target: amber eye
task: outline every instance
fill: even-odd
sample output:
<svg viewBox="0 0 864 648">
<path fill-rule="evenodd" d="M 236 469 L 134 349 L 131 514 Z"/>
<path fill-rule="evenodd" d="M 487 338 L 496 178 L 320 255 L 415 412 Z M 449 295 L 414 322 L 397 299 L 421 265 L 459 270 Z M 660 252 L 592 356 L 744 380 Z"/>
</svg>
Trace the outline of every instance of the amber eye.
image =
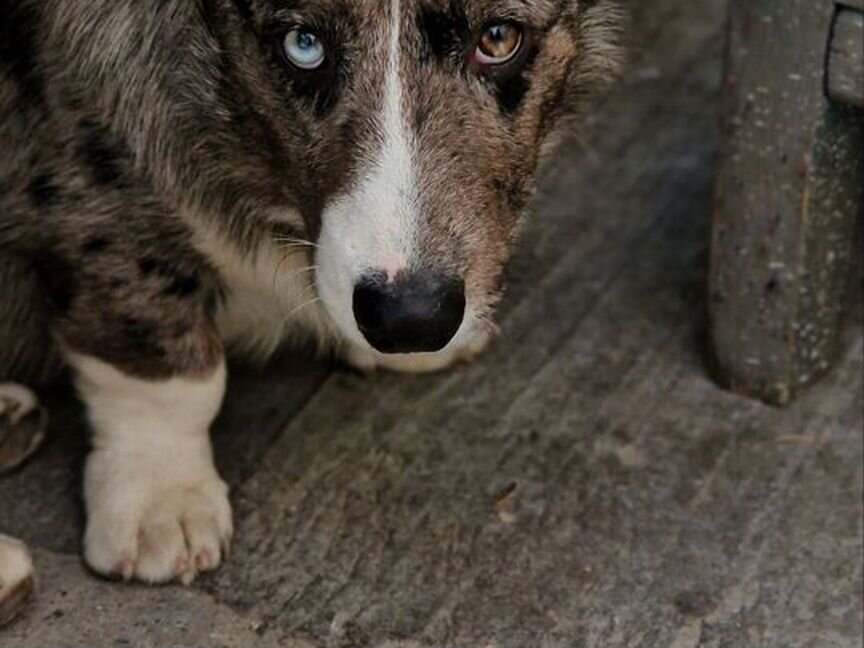
<svg viewBox="0 0 864 648">
<path fill-rule="evenodd" d="M 509 23 L 503 23 L 489 26 L 482 35 L 475 51 L 475 57 L 478 63 L 485 65 L 499 65 L 505 63 L 513 58 L 519 50 L 523 39 L 522 30 L 516 25 Z"/>
</svg>

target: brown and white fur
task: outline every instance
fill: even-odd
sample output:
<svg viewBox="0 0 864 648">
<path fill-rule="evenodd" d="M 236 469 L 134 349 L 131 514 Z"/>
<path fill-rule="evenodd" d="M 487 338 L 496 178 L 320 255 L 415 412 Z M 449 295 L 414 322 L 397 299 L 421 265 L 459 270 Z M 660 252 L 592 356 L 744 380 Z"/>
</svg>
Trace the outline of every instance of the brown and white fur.
<svg viewBox="0 0 864 648">
<path fill-rule="evenodd" d="M 208 431 L 226 390 L 226 350 L 266 357 L 288 337 L 309 336 L 363 370 L 435 371 L 480 351 L 488 340 L 491 314 L 502 292 L 502 270 L 530 204 L 539 159 L 578 115 L 585 98 L 615 75 L 619 16 L 609 0 L 0 0 L 0 286 L 0 444 L 0 470 L 16 464 L 33 450 L 45 420 L 32 392 L 67 366 L 89 413 L 93 439 L 83 484 L 87 512 L 84 558 L 97 573 L 155 583 L 191 579 L 222 561 L 233 533 L 227 487 L 214 469 Z M 368 317 L 378 317 L 379 300 L 420 299 L 408 320 L 425 330 L 424 307 L 435 318 L 444 300 L 456 314 L 443 338 L 436 328 L 414 346 L 411 327 L 399 329 L 400 343 L 390 346 L 387 331 L 376 343 L 358 323 L 358 285 L 373 290 Z M 0 537 L 0 612 L 32 584 L 32 564 L 22 544 Z M 474 56 L 485 30 L 502 24 L 519 31 L 518 52 L 509 62 L 491 65 Z M 286 34 L 299 27 L 313 32 L 325 50 L 323 64 L 311 71 L 284 59 Z"/>
</svg>

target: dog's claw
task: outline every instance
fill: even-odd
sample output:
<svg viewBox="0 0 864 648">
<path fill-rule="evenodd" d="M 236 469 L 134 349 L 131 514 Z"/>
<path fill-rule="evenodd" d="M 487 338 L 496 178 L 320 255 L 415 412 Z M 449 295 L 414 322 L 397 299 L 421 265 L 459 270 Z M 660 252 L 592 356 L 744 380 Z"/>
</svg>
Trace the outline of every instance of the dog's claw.
<svg viewBox="0 0 864 648">
<path fill-rule="evenodd" d="M 203 548 L 198 554 L 195 559 L 195 566 L 198 571 L 207 571 L 213 568 L 213 560 L 211 555 L 209 551 Z"/>
<path fill-rule="evenodd" d="M 19 385 L 8 383 L 0 385 L 0 473 L 6 472 L 18 467 L 34 453 L 44 439 L 48 421 L 47 411 L 41 407 L 33 392 Z"/>
<path fill-rule="evenodd" d="M 0 535 L 0 626 L 9 622 L 19 615 L 32 595 L 35 589 L 35 581 L 32 560 L 28 551 L 24 544 L 12 538 Z"/>
<path fill-rule="evenodd" d="M 118 563 L 115 571 L 123 581 L 128 582 L 132 580 L 135 572 L 135 564 L 133 560 L 127 558 Z"/>
</svg>

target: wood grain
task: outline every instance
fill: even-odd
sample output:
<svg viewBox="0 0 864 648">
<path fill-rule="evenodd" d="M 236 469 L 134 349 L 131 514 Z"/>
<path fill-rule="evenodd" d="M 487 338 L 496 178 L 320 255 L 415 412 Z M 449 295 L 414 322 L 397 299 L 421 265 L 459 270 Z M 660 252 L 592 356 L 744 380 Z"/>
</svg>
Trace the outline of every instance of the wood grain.
<svg viewBox="0 0 864 648">
<path fill-rule="evenodd" d="M 52 398 L 53 436 L 35 462 L 0 483 L 0 528 L 31 541 L 41 570 L 40 591 L 31 613 L 0 634 L 2 648 L 109 645 L 316 648 L 720 648 L 726 646 L 859 648 L 864 628 L 861 603 L 864 466 L 861 312 L 849 312 L 841 360 L 832 374 L 785 410 L 722 390 L 709 378 L 704 361 L 705 291 L 722 79 L 724 0 L 634 2 L 634 54 L 625 81 L 548 168 L 538 206 L 509 274 L 509 291 L 500 315 L 502 334 L 476 363 L 438 376 L 357 375 L 287 354 L 267 369 L 234 371 L 215 436 L 217 462 L 230 481 L 236 513 L 236 544 L 227 565 L 192 589 L 125 586 L 97 581 L 80 566 L 79 471 L 85 445 L 83 421 L 66 393 Z"/>
<path fill-rule="evenodd" d="M 712 336 L 719 378 L 731 388 L 775 403 L 785 403 L 826 372 L 836 355 L 839 318 L 845 306 L 844 299 L 855 224 L 862 202 L 862 122 L 860 113 L 828 102 L 823 93 L 823 59 L 834 7 L 830 2 L 755 0 L 734 0 L 730 6 L 731 14 L 725 84 L 725 133 L 716 186 L 711 267 L 711 296 Z"/>
</svg>

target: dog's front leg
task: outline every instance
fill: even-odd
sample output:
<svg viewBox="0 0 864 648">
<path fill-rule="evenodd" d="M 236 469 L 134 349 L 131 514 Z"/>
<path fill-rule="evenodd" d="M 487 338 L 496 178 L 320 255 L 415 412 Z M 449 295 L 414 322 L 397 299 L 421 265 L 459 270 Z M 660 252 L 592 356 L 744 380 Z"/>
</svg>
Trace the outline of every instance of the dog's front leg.
<svg viewBox="0 0 864 648">
<path fill-rule="evenodd" d="M 92 430 L 92 449 L 85 466 L 84 491 L 87 516 L 84 551 L 87 563 L 100 574 L 155 583 L 176 580 L 190 582 L 197 573 L 215 568 L 224 556 L 233 531 L 226 487 L 214 468 L 208 429 L 220 407 L 225 388 L 226 372 L 221 341 L 213 320 L 219 292 L 218 279 L 193 251 L 166 237 L 142 250 L 143 235 L 107 244 L 78 267 L 71 268 L 72 276 L 52 277 L 48 285 L 58 284 L 64 291 L 53 294 L 57 312 L 55 331 L 87 410 Z"/>
<path fill-rule="evenodd" d="M 150 380 L 133 377 L 94 357 L 71 353 L 67 357 L 77 373 L 77 384 L 88 409 L 93 432 L 92 450 L 85 469 L 84 492 L 88 519 L 84 542 L 85 556 L 90 567 L 103 574 L 154 583 L 178 579 L 188 584 L 197 573 L 215 568 L 226 552 L 233 532 L 226 486 L 214 469 L 208 429 L 221 404 L 225 382 L 224 361 L 200 376 Z"/>
</svg>

